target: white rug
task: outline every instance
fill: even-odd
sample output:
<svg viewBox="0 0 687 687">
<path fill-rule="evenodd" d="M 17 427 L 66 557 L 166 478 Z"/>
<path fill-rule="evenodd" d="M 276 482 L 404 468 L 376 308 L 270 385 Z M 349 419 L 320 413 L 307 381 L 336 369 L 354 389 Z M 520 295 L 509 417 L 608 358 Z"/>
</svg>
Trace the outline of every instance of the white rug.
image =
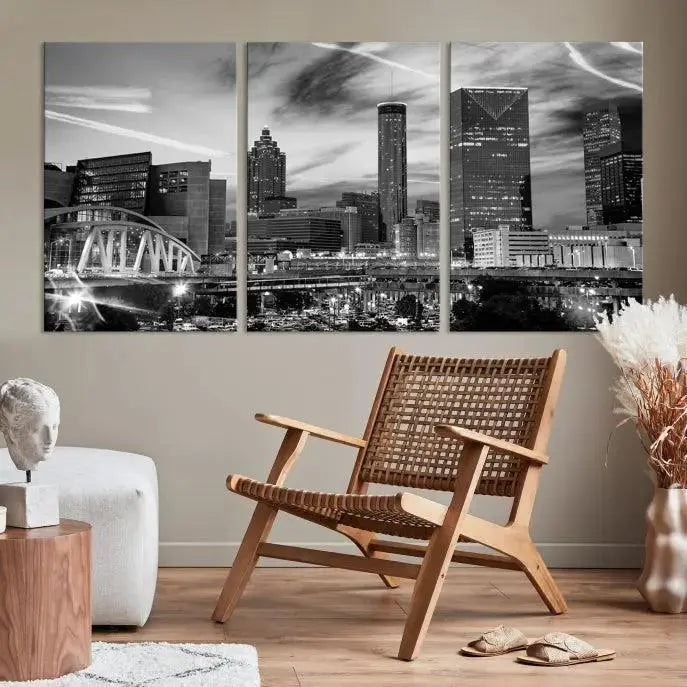
<svg viewBox="0 0 687 687">
<path fill-rule="evenodd" d="M 18 687 L 25 685 L 52 687 L 260 687 L 257 652 L 253 646 L 237 644 L 195 644 L 141 643 L 111 643 L 97 642 L 92 645 L 92 665 L 85 670 L 53 680 L 41 680 L 26 682 L 0 682 L 1 687 Z"/>
</svg>

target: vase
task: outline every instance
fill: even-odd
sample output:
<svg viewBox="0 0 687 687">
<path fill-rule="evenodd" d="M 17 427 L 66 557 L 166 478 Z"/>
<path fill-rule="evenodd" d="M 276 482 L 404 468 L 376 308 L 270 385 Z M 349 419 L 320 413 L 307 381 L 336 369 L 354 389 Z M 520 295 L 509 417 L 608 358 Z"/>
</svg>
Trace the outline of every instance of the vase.
<svg viewBox="0 0 687 687">
<path fill-rule="evenodd" d="M 656 487 L 653 499 L 647 510 L 647 525 L 644 567 L 638 582 L 638 589 L 653 611 L 665 613 L 679 613 L 687 611 L 687 489 L 681 488 L 665 489 Z"/>
</svg>

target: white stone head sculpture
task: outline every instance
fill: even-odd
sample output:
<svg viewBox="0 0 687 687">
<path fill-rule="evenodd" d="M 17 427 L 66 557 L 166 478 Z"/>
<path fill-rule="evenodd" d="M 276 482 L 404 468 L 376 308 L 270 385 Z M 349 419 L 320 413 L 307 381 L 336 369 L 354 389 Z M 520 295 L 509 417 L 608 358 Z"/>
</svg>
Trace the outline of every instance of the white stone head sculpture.
<svg viewBox="0 0 687 687">
<path fill-rule="evenodd" d="M 0 430 L 4 435 L 10 456 L 18 469 L 26 471 L 30 482 L 30 473 L 39 463 L 48 459 L 51 455 L 57 439 L 60 417 L 60 405 L 58 396 L 53 389 L 27 377 L 5 381 L 0 387 Z"/>
</svg>

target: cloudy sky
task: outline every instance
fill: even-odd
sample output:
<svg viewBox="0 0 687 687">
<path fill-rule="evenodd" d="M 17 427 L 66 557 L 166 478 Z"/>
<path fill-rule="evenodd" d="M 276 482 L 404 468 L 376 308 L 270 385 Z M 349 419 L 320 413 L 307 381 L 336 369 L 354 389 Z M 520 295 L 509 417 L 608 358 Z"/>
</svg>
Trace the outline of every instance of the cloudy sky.
<svg viewBox="0 0 687 687">
<path fill-rule="evenodd" d="M 235 188 L 236 146 L 235 87 L 235 49 L 233 44 L 191 44 L 54 43 L 45 45 L 45 161 L 65 165 L 74 163 L 77 159 L 151 150 L 154 164 L 182 161 L 212 160 L 212 177 L 227 179 L 230 188 Z M 228 188 L 228 207 L 232 216 L 235 205 L 235 194 Z"/>
<path fill-rule="evenodd" d="M 640 43 L 453 43 L 452 48 L 451 88 L 475 86 L 507 86 L 528 88 L 530 129 L 532 185 L 534 222 L 535 226 L 559 228 L 566 224 L 583 224 L 585 220 L 584 175 L 582 133 L 582 113 L 586 109 L 609 99 L 617 102 L 627 111 L 635 115 L 640 112 L 642 81 L 642 47 Z"/>
<path fill-rule="evenodd" d="M 287 157 L 287 193 L 298 197 L 300 206 L 333 204 L 342 190 L 375 190 L 377 177 L 377 102 L 392 98 L 408 103 L 409 209 L 419 197 L 438 198 L 439 93 L 438 88 L 439 60 L 437 44 L 325 44 L 254 43 L 249 45 L 249 145 L 268 124 Z M 236 162 L 235 65 L 234 44 L 47 44 L 45 48 L 45 160 L 70 165 L 80 158 L 152 150 L 154 163 L 211 159 L 213 176 L 225 178 L 233 189 Z M 581 125 L 583 109 L 610 97 L 633 109 L 641 102 L 642 60 L 640 43 L 566 43 L 478 44 L 452 44 L 452 86 L 525 86 L 529 88 L 534 224 L 554 227 L 585 221 Z M 235 193 L 227 194 L 230 214 L 235 206 Z"/>
<path fill-rule="evenodd" d="M 413 209 L 417 198 L 439 199 L 439 47 L 437 43 L 400 44 L 380 43 L 252 43 L 248 47 L 249 75 L 248 136 L 250 145 L 258 137 L 263 126 L 267 125 L 287 158 L 286 194 L 296 196 L 300 207 L 333 205 L 343 191 L 372 191 L 377 189 L 377 102 L 394 99 L 407 103 L 408 208 Z"/>
</svg>

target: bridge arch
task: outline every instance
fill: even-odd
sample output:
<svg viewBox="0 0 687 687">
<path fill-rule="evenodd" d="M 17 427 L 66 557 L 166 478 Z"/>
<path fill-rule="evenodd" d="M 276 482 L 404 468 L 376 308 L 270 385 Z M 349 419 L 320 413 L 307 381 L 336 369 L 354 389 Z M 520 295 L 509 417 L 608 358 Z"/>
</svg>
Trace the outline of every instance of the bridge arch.
<svg viewBox="0 0 687 687">
<path fill-rule="evenodd" d="M 182 241 L 170 234 L 156 222 L 137 212 L 122 207 L 94 205 L 81 205 L 63 208 L 45 208 L 44 215 L 45 264 L 46 276 L 63 276 L 73 275 L 98 277 L 195 274 L 201 258 Z"/>
</svg>

